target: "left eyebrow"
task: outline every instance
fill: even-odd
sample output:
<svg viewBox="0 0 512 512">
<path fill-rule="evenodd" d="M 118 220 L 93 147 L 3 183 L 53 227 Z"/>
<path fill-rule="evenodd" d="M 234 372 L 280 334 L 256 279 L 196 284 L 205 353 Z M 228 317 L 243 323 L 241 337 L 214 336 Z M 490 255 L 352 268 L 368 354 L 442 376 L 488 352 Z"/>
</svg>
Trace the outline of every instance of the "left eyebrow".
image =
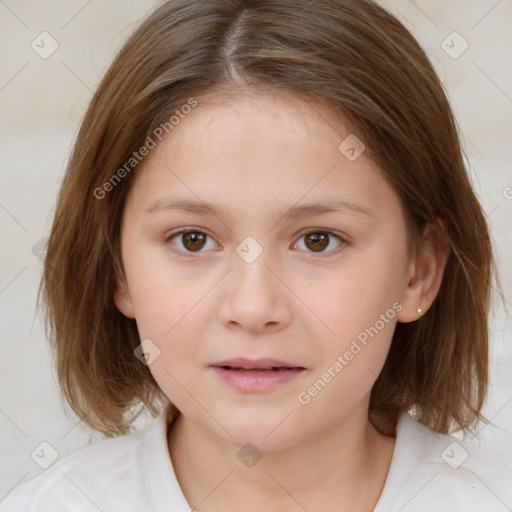
<svg viewBox="0 0 512 512">
<path fill-rule="evenodd" d="M 272 218 L 274 222 L 281 220 L 292 220 L 302 218 L 308 216 L 322 215 L 336 213 L 350 213 L 362 216 L 369 217 L 374 216 L 374 212 L 365 206 L 344 200 L 332 200 L 326 200 L 321 203 L 310 203 L 297 205 L 287 208 L 277 210 Z M 181 198 L 172 198 L 170 199 L 159 199 L 145 209 L 145 214 L 161 211 L 169 211 L 176 210 L 184 212 L 203 216 L 214 215 L 220 218 L 231 218 L 228 210 L 212 203 Z"/>
</svg>

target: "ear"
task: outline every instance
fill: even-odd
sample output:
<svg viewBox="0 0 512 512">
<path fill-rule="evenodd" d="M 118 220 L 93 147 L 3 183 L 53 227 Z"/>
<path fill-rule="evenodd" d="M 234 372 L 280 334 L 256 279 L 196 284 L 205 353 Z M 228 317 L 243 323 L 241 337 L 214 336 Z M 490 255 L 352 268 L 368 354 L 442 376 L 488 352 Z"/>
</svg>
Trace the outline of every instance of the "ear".
<svg viewBox="0 0 512 512">
<path fill-rule="evenodd" d="M 406 281 L 407 285 L 404 291 L 401 302 L 403 308 L 397 316 L 397 321 L 404 323 L 415 321 L 428 310 L 438 294 L 442 281 L 448 257 L 450 253 L 443 230 L 431 223 L 427 223 L 424 228 L 414 254 L 410 262 Z M 438 219 L 439 225 L 444 226 L 442 221 Z M 421 308 L 421 314 L 418 313 L 418 308 Z"/>
<path fill-rule="evenodd" d="M 134 319 L 135 317 L 133 305 L 125 278 L 114 275 L 114 285 L 113 298 L 116 306 L 121 313 L 127 317 Z"/>
</svg>

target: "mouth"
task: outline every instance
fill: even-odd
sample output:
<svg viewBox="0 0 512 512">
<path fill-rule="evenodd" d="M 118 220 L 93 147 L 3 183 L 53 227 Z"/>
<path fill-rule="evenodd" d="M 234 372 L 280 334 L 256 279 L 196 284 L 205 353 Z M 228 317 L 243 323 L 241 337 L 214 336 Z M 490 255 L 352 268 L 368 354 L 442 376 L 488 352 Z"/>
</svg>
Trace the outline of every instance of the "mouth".
<svg viewBox="0 0 512 512">
<path fill-rule="evenodd" d="M 251 368 L 239 367 L 223 366 L 217 366 L 226 370 L 240 371 L 249 372 L 268 372 L 281 371 L 285 369 L 292 369 L 289 367 L 281 366 L 277 367 L 265 368 Z"/>
<path fill-rule="evenodd" d="M 259 359 L 253 360 L 242 358 L 236 358 L 238 359 L 227 360 L 214 363 L 209 366 L 236 371 L 253 371 L 257 372 L 268 371 L 273 372 L 292 369 L 306 369 L 303 367 L 295 364 L 273 359 Z"/>
<path fill-rule="evenodd" d="M 288 383 L 306 370 L 306 368 L 287 362 L 280 361 L 273 359 L 265 359 L 251 360 L 241 358 L 237 359 L 216 362 L 210 366 L 221 379 L 225 383 L 239 391 L 246 392 L 260 392 L 269 391 Z"/>
</svg>

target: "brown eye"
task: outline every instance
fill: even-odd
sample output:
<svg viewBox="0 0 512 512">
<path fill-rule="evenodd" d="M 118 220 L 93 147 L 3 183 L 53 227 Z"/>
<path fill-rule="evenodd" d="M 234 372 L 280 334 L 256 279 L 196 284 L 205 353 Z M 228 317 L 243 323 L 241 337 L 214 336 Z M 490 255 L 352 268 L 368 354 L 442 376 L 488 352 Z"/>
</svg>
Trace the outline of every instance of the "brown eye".
<svg viewBox="0 0 512 512">
<path fill-rule="evenodd" d="M 345 241 L 340 236 L 328 231 L 316 230 L 318 231 L 311 231 L 302 235 L 301 239 L 304 239 L 304 244 L 306 252 L 321 253 L 326 253 L 328 254 L 334 252 Z M 339 244 L 332 247 L 333 240 L 337 240 Z M 326 251 L 326 250 L 331 245 L 331 249 Z"/>
<path fill-rule="evenodd" d="M 181 240 L 185 248 L 192 251 L 200 250 L 205 244 L 206 238 L 206 234 L 199 232 L 188 232 L 181 235 Z"/>
<path fill-rule="evenodd" d="M 178 248 L 176 252 L 187 254 L 204 252 L 204 248 L 208 249 L 208 239 L 210 239 L 212 244 L 209 248 L 219 247 L 208 234 L 200 229 L 183 229 L 168 236 L 165 241 Z M 316 230 L 305 233 L 300 238 L 304 240 L 305 252 L 328 254 L 335 252 L 338 247 L 344 244 L 345 240 L 341 236 L 329 231 Z M 339 243 L 332 247 L 333 240 Z"/>
<path fill-rule="evenodd" d="M 324 250 L 328 246 L 329 242 L 329 235 L 324 233 L 312 233 L 305 235 L 305 242 L 307 247 L 311 249 L 315 252 L 320 252 Z"/>
<path fill-rule="evenodd" d="M 172 234 L 166 238 L 166 242 L 178 247 L 178 252 L 189 253 L 196 253 L 201 252 L 204 247 L 207 246 L 208 239 L 210 238 L 208 234 L 201 230 L 197 229 L 189 229 L 187 230 L 181 230 Z M 216 247 L 215 242 L 212 247 Z"/>
</svg>

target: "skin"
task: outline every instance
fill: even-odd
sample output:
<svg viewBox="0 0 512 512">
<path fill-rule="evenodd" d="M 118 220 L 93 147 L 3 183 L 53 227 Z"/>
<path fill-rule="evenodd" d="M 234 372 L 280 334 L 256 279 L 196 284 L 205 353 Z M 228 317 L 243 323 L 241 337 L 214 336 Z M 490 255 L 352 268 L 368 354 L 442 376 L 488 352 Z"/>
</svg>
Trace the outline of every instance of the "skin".
<svg viewBox="0 0 512 512">
<path fill-rule="evenodd" d="M 405 221 L 399 199 L 364 152 L 352 163 L 337 149 L 340 142 L 352 132 L 325 108 L 296 98 L 251 92 L 228 97 L 202 96 L 195 107 L 145 159 L 128 194 L 121 231 L 121 248 L 126 277 L 120 278 L 113 297 L 118 308 L 125 316 L 136 319 L 141 339 L 149 338 L 161 353 L 148 367 L 162 390 L 181 412 L 169 433 L 169 452 L 181 487 L 188 503 L 198 511 L 271 510 L 292 511 L 329 509 L 357 511 L 372 511 L 382 491 L 392 457 L 395 439 L 380 434 L 367 419 L 370 391 L 386 359 L 396 322 L 409 322 L 418 319 L 417 308 L 427 311 L 439 289 L 446 260 L 433 229 L 427 228 L 414 256 L 407 260 Z M 232 389 L 208 367 L 213 362 L 238 357 L 271 357 L 307 368 L 300 376 L 272 391 L 251 394 Z M 402 308 L 332 380 L 305 405 L 296 399 L 326 372 L 364 328 L 372 326 L 397 301 Z M 346 211 L 288 219 L 276 212 L 307 202 L 323 204 L 329 199 L 350 201 L 371 210 L 369 215 Z M 176 197 L 213 203 L 226 209 L 225 215 L 199 215 L 171 209 L 144 211 L 158 200 Z M 198 252 L 188 251 L 184 236 L 168 237 L 179 228 L 200 228 L 210 235 Z M 254 238 L 264 251 L 254 262 L 248 264 L 235 250 L 248 235 Z M 333 231 L 327 247 L 320 254 L 300 231 L 310 228 Z M 236 453 L 249 441 L 263 457 L 251 468 L 242 464 Z"/>
</svg>

